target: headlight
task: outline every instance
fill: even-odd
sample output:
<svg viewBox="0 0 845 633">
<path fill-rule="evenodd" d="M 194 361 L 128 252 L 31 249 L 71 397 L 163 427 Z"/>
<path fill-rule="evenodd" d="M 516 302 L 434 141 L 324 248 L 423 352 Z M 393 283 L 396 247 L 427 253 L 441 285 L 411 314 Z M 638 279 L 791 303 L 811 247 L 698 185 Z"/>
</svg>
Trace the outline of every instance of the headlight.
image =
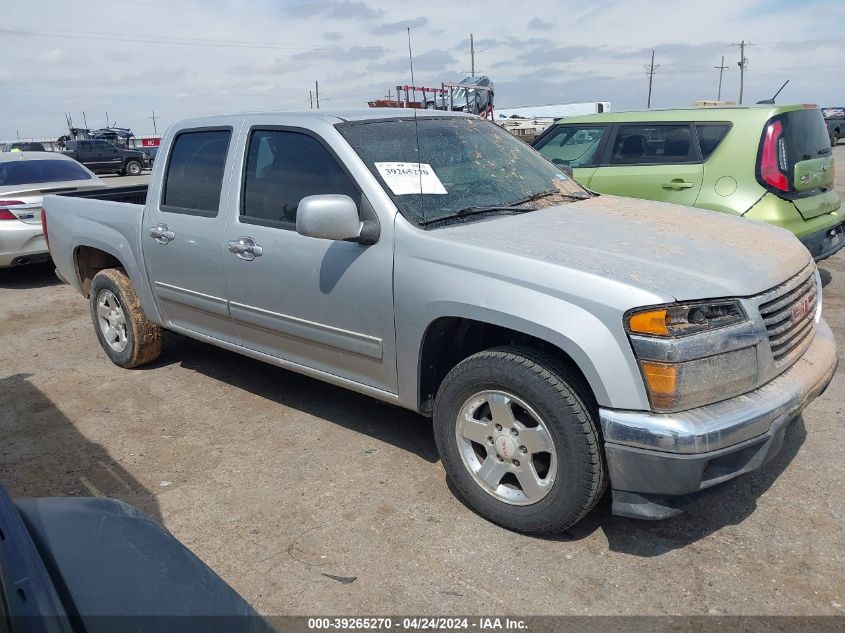
<svg viewBox="0 0 845 633">
<path fill-rule="evenodd" d="M 629 333 L 654 336 L 677 337 L 707 331 L 741 322 L 746 318 L 737 300 L 720 301 L 669 305 L 664 307 L 650 308 L 630 312 L 626 318 L 626 326 Z"/>
</svg>

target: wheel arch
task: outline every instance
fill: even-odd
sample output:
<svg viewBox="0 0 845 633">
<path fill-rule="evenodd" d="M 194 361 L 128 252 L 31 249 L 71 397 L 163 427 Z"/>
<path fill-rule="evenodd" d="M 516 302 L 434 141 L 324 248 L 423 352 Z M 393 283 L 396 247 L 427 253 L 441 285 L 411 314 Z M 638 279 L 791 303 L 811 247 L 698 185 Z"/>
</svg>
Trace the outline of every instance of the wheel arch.
<svg viewBox="0 0 845 633">
<path fill-rule="evenodd" d="M 592 315 L 572 337 L 563 334 L 568 328 L 540 323 L 509 314 L 473 307 L 470 312 L 455 309 L 428 320 L 416 351 L 415 408 L 424 413 L 430 413 L 433 399 L 442 380 L 451 368 L 468 356 L 491 347 L 516 344 L 537 349 L 550 354 L 582 376 L 599 406 L 615 406 L 621 408 L 641 408 L 647 401 L 641 379 L 628 350 L 622 349 L 616 338 Z"/>
</svg>

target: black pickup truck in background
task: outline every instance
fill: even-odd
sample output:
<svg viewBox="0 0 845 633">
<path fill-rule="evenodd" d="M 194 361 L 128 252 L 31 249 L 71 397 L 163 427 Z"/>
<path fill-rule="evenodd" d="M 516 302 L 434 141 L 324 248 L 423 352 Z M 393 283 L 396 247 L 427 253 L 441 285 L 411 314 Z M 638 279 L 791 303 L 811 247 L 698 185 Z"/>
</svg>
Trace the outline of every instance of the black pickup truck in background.
<svg viewBox="0 0 845 633">
<path fill-rule="evenodd" d="M 92 139 L 88 140 L 71 140 L 66 142 L 66 148 L 63 153 L 74 158 L 95 173 L 117 173 L 121 175 L 138 175 L 142 172 L 145 160 L 144 154 L 140 151 L 121 148 L 105 140 Z"/>
<path fill-rule="evenodd" d="M 845 137 L 845 107 L 827 107 L 821 109 L 826 123 L 832 146 L 836 146 L 840 138 Z"/>
</svg>

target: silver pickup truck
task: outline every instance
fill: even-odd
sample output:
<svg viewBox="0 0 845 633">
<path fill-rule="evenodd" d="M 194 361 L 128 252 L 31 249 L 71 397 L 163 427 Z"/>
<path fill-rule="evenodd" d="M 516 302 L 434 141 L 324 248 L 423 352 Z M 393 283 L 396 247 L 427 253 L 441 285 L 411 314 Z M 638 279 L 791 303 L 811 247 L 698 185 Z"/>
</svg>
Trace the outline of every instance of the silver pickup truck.
<svg viewBox="0 0 845 633">
<path fill-rule="evenodd" d="M 135 367 L 159 356 L 164 328 L 432 416 L 437 447 L 454 492 L 481 515 L 511 529 L 542 534 L 563 530 L 585 516 L 610 485 L 615 514 L 655 519 L 679 514 L 691 494 L 760 467 L 780 449 L 787 426 L 829 384 L 837 364 L 834 337 L 821 315 L 822 290 L 818 272 L 806 249 L 787 231 L 745 220 L 667 204 L 597 195 L 585 190 L 537 153 L 493 124 L 465 114 L 376 109 L 339 113 L 266 113 L 202 118 L 180 122 L 167 132 L 148 188 L 47 196 L 44 223 L 58 274 L 89 298 L 95 333 L 108 356 L 120 367 Z"/>
</svg>

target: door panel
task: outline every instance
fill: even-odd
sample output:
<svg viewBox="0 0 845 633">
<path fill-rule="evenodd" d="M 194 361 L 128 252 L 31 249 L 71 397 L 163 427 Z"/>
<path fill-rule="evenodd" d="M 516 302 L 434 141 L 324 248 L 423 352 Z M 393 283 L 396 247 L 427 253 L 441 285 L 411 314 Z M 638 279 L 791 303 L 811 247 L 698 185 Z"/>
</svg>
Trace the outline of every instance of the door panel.
<svg viewBox="0 0 845 633">
<path fill-rule="evenodd" d="M 689 124 L 623 124 L 618 126 L 610 143 L 608 157 L 590 179 L 590 188 L 599 192 L 623 196 L 669 202 L 689 206 L 694 205 L 702 185 L 703 166 L 696 138 Z"/>
<path fill-rule="evenodd" d="M 145 259 L 152 289 L 165 320 L 171 325 L 231 342 L 235 340 L 228 311 L 223 263 L 226 251 L 224 236 L 226 214 L 220 211 L 224 171 L 231 128 L 182 132 L 175 138 L 167 165 L 163 187 L 158 200 L 148 200 L 149 208 L 142 231 Z"/>
<path fill-rule="evenodd" d="M 233 325 L 241 343 L 245 347 L 395 394 L 396 382 L 392 288 L 393 252 L 388 239 L 369 245 L 304 237 L 295 232 L 296 209 L 302 197 L 329 193 L 348 195 L 359 203 L 359 209 L 368 204 L 355 184 L 328 149 L 314 136 L 298 131 L 276 129 L 254 130 L 249 136 L 241 194 L 230 194 L 240 211 L 227 228 L 227 240 L 257 246 L 259 254 L 227 253 L 225 267 Z"/>
</svg>

